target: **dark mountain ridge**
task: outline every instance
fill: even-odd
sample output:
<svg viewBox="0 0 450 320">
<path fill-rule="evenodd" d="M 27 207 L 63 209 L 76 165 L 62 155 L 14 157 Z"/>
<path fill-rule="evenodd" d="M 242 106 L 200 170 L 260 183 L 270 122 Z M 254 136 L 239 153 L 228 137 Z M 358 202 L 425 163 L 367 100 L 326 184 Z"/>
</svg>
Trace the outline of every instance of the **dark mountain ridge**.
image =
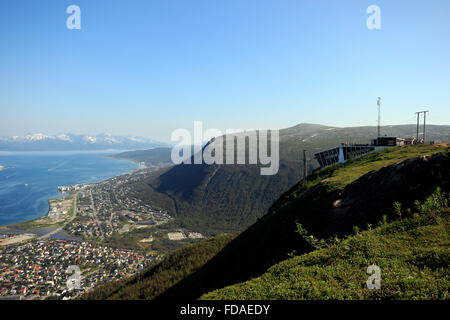
<svg viewBox="0 0 450 320">
<path fill-rule="evenodd" d="M 355 225 L 362 228 L 380 221 L 383 215 L 387 215 L 392 221 L 397 218 L 392 204 L 397 201 L 404 205 L 403 209 L 412 208 L 415 200 L 424 200 L 438 186 L 448 193 L 450 186 L 450 149 L 446 147 L 436 154 L 427 150 L 423 156 L 395 163 L 375 171 L 370 171 L 343 187 L 327 179 L 333 176 L 338 168 L 332 168 L 327 171 L 317 173 L 311 178 L 315 181 L 307 189 L 301 182 L 287 192 L 270 208 L 269 213 L 232 241 L 197 272 L 192 274 L 162 294 L 159 299 L 194 299 L 210 291 L 247 280 L 259 275 L 272 265 L 287 258 L 290 252 L 305 253 L 315 249 L 295 232 L 296 222 L 300 222 L 309 233 L 319 238 L 342 237 L 351 233 Z M 384 160 L 383 155 L 374 154 L 363 160 L 355 161 L 354 169 L 364 168 L 365 164 Z M 401 154 L 402 147 L 396 151 Z"/>
<path fill-rule="evenodd" d="M 279 195 L 286 191 L 302 178 L 303 168 L 301 154 L 303 149 L 307 150 L 308 164 L 307 172 L 311 172 L 319 166 L 313 156 L 315 152 L 336 146 L 345 141 L 351 142 L 368 143 L 376 134 L 376 127 L 362 127 L 340 128 L 311 124 L 300 124 L 290 128 L 280 130 L 280 161 L 278 174 L 271 176 L 261 176 L 259 165 L 213 165 L 201 164 L 197 165 L 183 164 L 177 165 L 156 174 L 152 177 L 134 186 L 140 198 L 153 205 L 169 210 L 177 219 L 181 226 L 199 230 L 206 233 L 229 232 L 241 231 L 253 223 L 266 212 Z M 380 131 L 386 135 L 402 137 L 415 136 L 416 125 L 400 125 L 398 126 L 383 126 Z M 427 129 L 427 137 L 432 140 L 441 141 L 450 140 L 450 126 L 437 126 L 429 125 Z"/>
<path fill-rule="evenodd" d="M 405 147 L 395 147 L 352 160 L 343 165 L 333 166 L 314 173 L 308 178 L 308 185 L 300 182 L 283 194 L 270 208 L 268 213 L 214 254 L 214 257 L 201 266 L 196 266 L 195 272 L 186 272 L 181 280 L 177 271 L 177 281 L 170 277 L 166 281 L 158 282 L 158 288 L 168 288 L 157 299 L 181 300 L 188 299 L 196 299 L 209 292 L 247 281 L 263 274 L 272 266 L 291 257 L 293 252 L 297 258 L 316 249 L 314 245 L 296 232 L 298 222 L 311 235 L 318 239 L 345 237 L 353 232 L 356 225 L 361 230 L 377 224 L 385 218 L 392 222 L 399 219 L 398 212 L 393 208 L 394 201 L 402 204 L 401 212 L 404 218 L 411 217 L 412 213 L 409 209 L 415 207 L 415 201 L 423 201 L 439 186 L 444 193 L 450 191 L 450 144 L 440 145 L 421 145 Z M 128 281 L 123 284 L 113 284 L 104 290 L 100 289 L 91 297 L 99 299 L 112 298 L 153 299 L 154 295 L 145 293 L 152 289 L 144 287 L 161 277 L 156 273 L 155 277 L 147 272 L 148 277 Z M 178 262 L 168 257 L 170 268 L 180 266 Z M 312 261 L 316 264 L 321 263 L 311 256 Z M 184 256 L 184 248 L 178 255 Z M 202 242 L 193 246 L 203 246 Z M 185 252 L 194 252 L 191 248 Z"/>
</svg>

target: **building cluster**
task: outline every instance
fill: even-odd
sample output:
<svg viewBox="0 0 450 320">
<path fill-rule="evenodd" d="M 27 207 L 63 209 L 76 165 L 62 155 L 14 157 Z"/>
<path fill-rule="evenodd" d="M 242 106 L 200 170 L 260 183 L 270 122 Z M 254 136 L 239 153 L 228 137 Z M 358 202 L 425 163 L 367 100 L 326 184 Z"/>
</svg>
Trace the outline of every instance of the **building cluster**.
<svg viewBox="0 0 450 320">
<path fill-rule="evenodd" d="M 48 213 L 48 217 L 51 218 L 58 218 L 62 216 L 64 216 L 68 214 L 73 205 L 73 200 L 70 198 L 64 198 L 62 199 L 54 199 L 49 201 L 49 204 L 50 208 Z"/>
<path fill-rule="evenodd" d="M 174 241 L 183 240 L 187 238 L 192 239 L 199 239 L 203 238 L 203 235 L 200 233 L 196 232 L 192 232 L 180 230 L 179 230 L 175 232 L 171 232 L 167 233 L 168 239 Z"/>
<path fill-rule="evenodd" d="M 408 145 L 420 143 L 424 141 L 419 141 L 414 138 L 409 138 L 405 139 L 396 137 L 380 136 L 371 140 L 371 144 L 354 144 L 346 142 L 341 143 L 341 145 L 333 148 L 315 153 L 314 155 L 320 166 L 322 168 L 338 163 L 344 163 L 350 159 L 354 159 L 368 153 L 391 147 Z"/>
<path fill-rule="evenodd" d="M 77 185 L 67 186 L 58 186 L 58 191 L 62 193 L 66 193 L 75 192 L 85 188 L 85 187 L 89 186 L 88 184 L 82 185 L 84 184 L 75 184 Z"/>
<path fill-rule="evenodd" d="M 63 229 L 70 237 L 64 240 L 37 238 L 33 235 L 23 234 L 18 235 L 0 234 L 0 298 L 43 299 L 50 298 L 69 299 L 91 290 L 102 283 L 122 278 L 139 272 L 146 266 L 162 259 L 164 252 L 156 254 L 154 250 L 150 256 L 144 256 L 140 251 L 119 249 L 104 245 L 104 240 L 110 237 L 143 228 L 162 225 L 173 219 L 167 211 L 157 209 L 140 199 L 133 189 L 131 184 L 146 178 L 150 171 L 141 170 L 109 179 L 93 184 L 57 187 L 59 191 L 71 195 L 63 198 L 49 200 L 50 209 L 48 215 L 52 222 L 64 222 Z M 176 240 L 203 238 L 202 234 L 178 229 L 168 235 L 169 239 Z M 66 271 L 74 266 L 81 270 L 80 287 L 72 288 L 66 283 L 71 275 Z M 136 242 L 136 248 L 148 245 L 161 236 L 149 230 L 149 232 L 142 232 L 142 238 Z M 74 215 L 70 215 L 73 209 Z M 114 237 L 112 243 L 116 243 Z"/>
<path fill-rule="evenodd" d="M 142 179 L 142 174 L 138 173 L 131 173 L 109 179 L 96 184 L 87 185 L 75 194 L 77 195 L 77 209 L 76 207 L 77 218 L 70 222 L 64 229 L 71 235 L 81 236 L 85 238 L 99 238 L 104 239 L 110 237 L 115 233 L 119 233 L 128 232 L 136 228 L 141 228 L 153 225 L 160 225 L 166 223 L 173 218 L 166 211 L 152 208 L 150 205 L 144 203 L 132 194 L 129 183 L 138 179 Z"/>
<path fill-rule="evenodd" d="M 0 297 L 11 296 L 31 297 L 39 299 L 51 297 L 56 297 L 62 299 L 72 298 L 91 290 L 100 284 L 108 281 L 117 280 L 141 271 L 144 267 L 160 259 L 160 256 L 145 256 L 133 250 L 116 249 L 104 246 L 98 246 L 88 242 L 77 242 L 61 240 L 33 241 L 20 245 L 0 247 Z M 81 271 L 80 276 L 79 287 L 74 289 L 69 286 L 67 282 L 71 274 L 67 273 L 69 266 L 77 266 Z"/>
</svg>

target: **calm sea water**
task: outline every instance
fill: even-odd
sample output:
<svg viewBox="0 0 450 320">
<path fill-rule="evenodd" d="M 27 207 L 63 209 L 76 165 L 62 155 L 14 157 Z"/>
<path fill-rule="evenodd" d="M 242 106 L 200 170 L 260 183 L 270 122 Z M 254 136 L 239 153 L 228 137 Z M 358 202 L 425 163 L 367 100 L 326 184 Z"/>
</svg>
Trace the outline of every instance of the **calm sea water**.
<svg viewBox="0 0 450 320">
<path fill-rule="evenodd" d="M 93 183 L 128 172 L 138 167 L 135 163 L 125 160 L 115 160 L 104 156 L 114 153 L 109 151 L 107 152 L 87 152 L 81 153 L 77 152 L 39 153 L 16 153 L 10 154 L 0 153 L 0 166 L 13 167 L 0 171 L 0 226 L 12 224 L 44 216 L 49 210 L 48 199 L 61 196 L 56 189 L 58 185 L 70 185 L 84 183 Z"/>
</svg>

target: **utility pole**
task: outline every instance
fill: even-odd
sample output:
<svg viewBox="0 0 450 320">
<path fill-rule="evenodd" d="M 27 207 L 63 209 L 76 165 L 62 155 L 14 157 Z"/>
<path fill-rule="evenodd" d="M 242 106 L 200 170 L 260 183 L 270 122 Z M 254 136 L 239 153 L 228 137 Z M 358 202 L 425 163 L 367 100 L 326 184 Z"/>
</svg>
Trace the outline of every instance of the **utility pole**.
<svg viewBox="0 0 450 320">
<path fill-rule="evenodd" d="M 306 151 L 307 150 L 303 149 L 303 178 L 304 184 L 306 187 L 307 183 L 307 168 Z"/>
<path fill-rule="evenodd" d="M 424 143 L 425 145 L 426 133 L 426 113 L 429 111 L 424 111 L 424 128 L 423 137 Z"/>
<path fill-rule="evenodd" d="M 419 119 L 420 113 L 418 112 L 416 112 L 417 116 L 417 132 L 416 139 L 416 143 L 419 143 Z"/>
<path fill-rule="evenodd" d="M 419 142 L 419 122 L 420 114 L 424 113 L 424 123 L 423 140 L 425 144 L 426 132 L 426 113 L 429 113 L 429 111 L 418 111 L 420 112 L 416 112 L 417 116 L 417 142 Z"/>
<path fill-rule="evenodd" d="M 378 109 L 378 120 L 377 133 L 377 137 L 380 137 L 381 136 L 380 127 L 380 110 L 381 106 L 380 105 L 381 101 L 381 97 L 378 97 L 377 103 Z"/>
</svg>

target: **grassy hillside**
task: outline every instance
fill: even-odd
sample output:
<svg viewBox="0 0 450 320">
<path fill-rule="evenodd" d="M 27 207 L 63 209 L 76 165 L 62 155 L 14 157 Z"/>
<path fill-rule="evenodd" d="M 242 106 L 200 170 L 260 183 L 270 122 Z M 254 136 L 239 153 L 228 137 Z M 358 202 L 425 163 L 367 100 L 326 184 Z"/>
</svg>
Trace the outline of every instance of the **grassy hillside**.
<svg viewBox="0 0 450 320">
<path fill-rule="evenodd" d="M 336 240 L 320 249 L 307 254 L 296 256 L 271 267 L 261 276 L 243 283 L 226 287 L 203 295 L 200 299 L 245 299 L 306 299 L 310 300 L 341 299 L 450 299 L 449 291 L 450 285 L 450 199 L 448 194 L 441 198 L 435 194 L 420 206 L 413 217 L 389 223 L 385 220 L 380 221 L 380 226 L 375 229 L 359 233 L 344 240 Z M 369 290 L 366 283 L 369 276 L 366 268 L 374 263 L 380 268 L 381 288 Z"/>
<path fill-rule="evenodd" d="M 329 275 L 336 271 L 337 278 L 345 275 L 347 264 L 355 262 L 354 270 L 349 268 L 348 282 L 367 278 L 360 266 L 377 262 L 383 269 L 390 264 L 377 258 L 398 256 L 403 269 L 408 268 L 400 250 L 416 247 L 424 251 L 424 257 L 431 255 L 431 259 L 447 259 L 440 250 L 448 248 L 448 222 L 433 224 L 426 220 L 412 218 L 414 211 L 410 208 L 417 208 L 416 200 L 423 202 L 440 185 L 445 193 L 450 190 L 450 145 L 420 145 L 408 147 L 398 147 L 356 159 L 344 165 L 331 167 L 309 176 L 307 186 L 299 183 L 282 195 L 265 216 L 234 239 L 225 239 L 214 253 L 191 268 L 185 268 L 185 260 L 190 254 L 182 254 L 183 250 L 167 259 L 170 263 L 158 266 L 158 272 L 147 270 L 139 280 L 135 277 L 123 283 L 113 284 L 113 289 L 94 292 L 89 298 L 120 298 L 124 297 L 170 299 L 186 299 L 231 297 L 232 291 L 246 299 L 252 294 L 264 297 L 277 297 L 254 290 L 245 295 L 244 285 L 232 286 L 254 278 L 261 279 L 277 274 L 277 263 L 292 258 L 293 253 L 299 256 L 278 265 L 293 267 L 297 262 L 306 261 L 299 266 L 309 267 L 312 274 L 329 274 L 320 281 L 335 281 Z M 320 251 L 315 251 L 319 243 L 311 240 L 310 235 L 316 239 L 345 238 L 355 230 L 377 225 L 380 221 L 384 221 L 383 226 L 375 231 L 361 234 L 354 238 L 334 243 Z M 338 286 L 335 293 L 330 291 L 328 297 L 346 298 L 351 290 L 349 286 L 347 293 L 340 292 Z M 309 296 L 305 294 L 304 298 L 325 297 L 322 289 L 314 289 Z M 289 290 L 280 287 L 279 297 L 289 298 L 292 293 L 283 294 Z M 301 236 L 296 232 L 300 223 L 309 236 Z M 403 222 L 393 222 L 388 227 L 385 223 L 399 218 L 398 210 L 402 213 Z M 337 270 L 332 269 L 338 257 L 343 257 Z M 416 244 L 413 239 L 423 233 L 423 237 Z M 421 255 L 412 253 L 404 251 L 408 257 Z M 395 202 L 400 202 L 402 207 L 393 208 Z M 440 274 L 433 271 L 427 279 Z M 178 270 L 174 278 L 171 273 L 174 268 Z M 432 237 L 426 238 L 431 234 L 436 235 L 439 241 Z M 322 288 L 322 283 L 318 282 L 313 285 Z M 195 251 L 197 244 L 188 248 Z M 359 281 L 352 286 L 361 286 Z M 293 288 L 301 285 L 297 281 Z M 362 289 L 355 293 L 359 297 Z M 224 291 L 214 291 L 227 287 Z M 312 255 L 303 255 L 313 251 Z M 428 297 L 432 297 L 431 293 L 426 293 Z M 364 252 L 368 253 L 358 258 Z"/>
<path fill-rule="evenodd" d="M 178 250 L 157 264 L 145 270 L 137 276 L 104 284 L 89 294 L 82 297 L 84 299 L 102 300 L 109 299 L 152 299 L 196 270 L 203 265 L 223 248 L 227 243 L 233 239 L 234 235 L 222 235 L 214 238 L 205 240 Z"/>
<path fill-rule="evenodd" d="M 301 223 L 310 234 L 318 238 L 343 237 L 352 233 L 354 226 L 364 228 L 369 224 L 377 224 L 385 214 L 391 221 L 397 217 L 392 204 L 399 201 L 407 208 L 413 208 L 415 200 L 423 201 L 437 186 L 441 186 L 447 192 L 450 187 L 450 147 L 446 145 L 437 146 L 422 145 L 409 147 L 398 147 L 366 156 L 341 166 L 331 167 L 310 176 L 306 188 L 301 182 L 287 192 L 274 204 L 266 215 L 232 241 L 212 259 L 201 268 L 158 297 L 162 299 L 188 299 L 197 298 L 208 292 L 260 276 L 271 266 L 288 258 L 293 250 L 301 254 L 315 250 L 313 245 L 295 233 L 297 223 Z"/>
<path fill-rule="evenodd" d="M 139 198 L 155 206 L 167 209 L 176 217 L 180 226 L 211 234 L 217 233 L 242 231 L 262 217 L 281 193 L 285 192 L 302 178 L 302 168 L 301 153 L 303 148 L 308 151 L 308 171 L 310 172 L 318 166 L 312 156 L 315 152 L 337 145 L 344 141 L 366 143 L 376 134 L 376 127 L 337 128 L 312 124 L 301 124 L 287 129 L 280 130 L 280 168 L 278 174 L 273 176 L 261 176 L 258 165 L 181 165 L 175 166 L 133 186 Z M 413 125 L 381 127 L 383 134 L 405 137 L 414 136 L 417 128 Z M 450 141 L 450 126 L 428 126 L 427 130 L 429 138 L 446 141 Z"/>
</svg>

